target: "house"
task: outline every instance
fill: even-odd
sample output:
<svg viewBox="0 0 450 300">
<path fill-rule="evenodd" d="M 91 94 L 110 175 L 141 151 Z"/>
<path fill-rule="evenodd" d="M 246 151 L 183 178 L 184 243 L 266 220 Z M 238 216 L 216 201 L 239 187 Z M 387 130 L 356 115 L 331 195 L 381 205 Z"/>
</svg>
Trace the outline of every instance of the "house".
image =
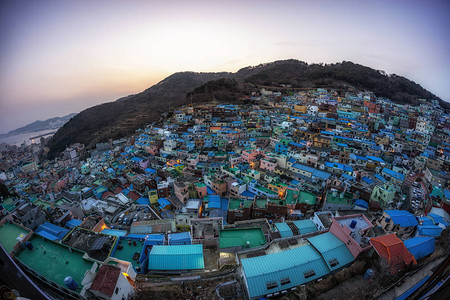
<svg viewBox="0 0 450 300">
<path fill-rule="evenodd" d="M 148 268 L 151 272 L 171 272 L 176 271 L 176 272 L 193 270 L 204 269 L 204 265 L 203 248 L 201 244 L 197 244 L 193 245 L 154 245 L 149 255 Z"/>
<path fill-rule="evenodd" d="M 373 188 L 370 200 L 371 201 L 378 202 L 381 208 L 385 207 L 388 204 L 393 203 L 393 201 L 396 191 L 391 183 L 385 183 L 384 184 L 378 185 Z"/>
<path fill-rule="evenodd" d="M 371 243 L 375 250 L 381 258 L 385 259 L 389 266 L 389 269 L 392 274 L 395 274 L 401 270 L 406 266 L 412 264 L 417 264 L 417 263 L 414 257 L 407 249 L 402 241 L 393 233 L 385 235 L 376 237 L 370 239 L 370 243 Z"/>
<path fill-rule="evenodd" d="M 101 299 L 106 299 L 117 300 L 128 299 L 134 295 L 134 289 L 130 281 L 131 280 L 128 274 L 122 272 L 120 268 L 115 266 L 109 265 L 101 265 L 89 289 L 89 291 L 95 296 Z"/>
<path fill-rule="evenodd" d="M 370 230 L 373 226 L 371 222 L 362 214 L 355 214 L 351 215 L 337 217 L 333 218 L 333 220 L 329 232 L 336 236 L 338 238 L 347 246 L 349 250 L 352 254 L 355 259 L 362 253 L 370 249 L 371 247 L 368 236 Z"/>
<path fill-rule="evenodd" d="M 395 232 L 400 239 L 405 239 L 411 236 L 415 233 L 418 223 L 416 217 L 412 214 L 406 211 L 402 210 L 387 210 L 383 212 L 382 217 L 376 221 L 376 224 L 382 228 L 387 232 Z"/>
</svg>

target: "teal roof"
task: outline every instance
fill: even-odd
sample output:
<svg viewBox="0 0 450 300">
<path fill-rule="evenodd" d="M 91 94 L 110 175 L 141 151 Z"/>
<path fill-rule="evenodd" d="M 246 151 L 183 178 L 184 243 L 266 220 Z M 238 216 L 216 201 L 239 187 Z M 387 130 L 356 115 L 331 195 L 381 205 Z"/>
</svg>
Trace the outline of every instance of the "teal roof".
<svg viewBox="0 0 450 300">
<path fill-rule="evenodd" d="M 355 259 L 344 243 L 331 233 L 327 232 L 307 239 L 314 247 L 317 251 L 321 253 L 330 270 L 333 271 L 346 265 L 350 263 Z"/>
<path fill-rule="evenodd" d="M 293 236 L 292 230 L 289 227 L 286 223 L 275 223 L 275 225 L 277 228 L 282 238 L 283 237 L 288 237 Z"/>
<path fill-rule="evenodd" d="M 319 278 L 329 273 L 329 270 L 321 255 L 309 244 L 304 246 L 271 254 L 252 258 L 242 259 L 241 261 L 248 288 L 250 298 L 262 296 L 294 287 Z M 305 278 L 305 274 L 310 271 L 314 271 L 311 277 Z M 268 289 L 267 283 L 274 283 L 272 288 Z"/>
<path fill-rule="evenodd" d="M 149 256 L 149 263 L 148 268 L 151 270 L 187 270 L 204 269 L 203 248 L 201 244 L 196 244 L 194 245 L 172 245 L 168 246 L 158 245 L 153 246 Z"/>
<path fill-rule="evenodd" d="M 317 231 L 317 228 L 315 224 L 309 219 L 305 219 L 307 220 L 303 220 L 293 221 L 294 225 L 299 229 L 300 233 L 301 234 L 305 234 Z"/>
</svg>

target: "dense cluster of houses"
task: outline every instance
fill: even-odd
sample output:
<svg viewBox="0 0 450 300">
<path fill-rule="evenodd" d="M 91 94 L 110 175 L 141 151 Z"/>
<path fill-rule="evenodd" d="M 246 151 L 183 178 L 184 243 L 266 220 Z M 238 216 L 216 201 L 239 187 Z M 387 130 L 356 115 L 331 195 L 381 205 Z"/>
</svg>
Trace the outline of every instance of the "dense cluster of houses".
<svg viewBox="0 0 450 300">
<path fill-rule="evenodd" d="M 340 270 L 372 249 L 389 264 L 390 271 L 394 273 L 434 252 L 435 241 L 449 225 L 450 199 L 450 115 L 435 101 L 421 101 L 419 106 L 400 105 L 366 92 L 347 92 L 345 96 L 334 90 L 319 89 L 284 93 L 262 89 L 249 98 L 251 104 L 233 105 L 214 103 L 184 107 L 139 130 L 131 137 L 97 144 L 96 149 L 86 150 L 82 144 L 71 145 L 54 161 L 38 161 L 43 145 L 20 146 L 0 145 L 0 179 L 13 193 L 1 199 L 0 243 L 19 265 L 33 275 L 69 297 L 119 299 L 132 297 L 136 280 L 143 274 L 195 274 L 200 277 L 203 272 L 218 272 L 223 265 L 231 264 L 240 266 L 236 270 L 249 298 L 277 295 Z M 52 252 L 65 254 L 47 263 L 61 269 L 61 275 L 48 273 L 32 259 Z"/>
</svg>

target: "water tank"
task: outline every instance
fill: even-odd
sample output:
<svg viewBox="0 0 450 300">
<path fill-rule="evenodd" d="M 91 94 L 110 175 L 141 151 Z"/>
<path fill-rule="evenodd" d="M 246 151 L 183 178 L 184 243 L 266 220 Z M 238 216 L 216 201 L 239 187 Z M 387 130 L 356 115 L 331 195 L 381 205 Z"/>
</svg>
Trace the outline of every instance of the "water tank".
<svg viewBox="0 0 450 300">
<path fill-rule="evenodd" d="M 356 220 L 352 220 L 350 226 L 350 228 L 354 229 L 357 223 L 357 221 Z"/>
<path fill-rule="evenodd" d="M 247 241 L 246 244 L 246 248 L 250 248 L 250 241 Z"/>
<path fill-rule="evenodd" d="M 71 276 L 67 276 L 64 280 L 65 285 L 70 289 L 75 291 L 76 289 L 77 291 L 77 284 Z"/>
<path fill-rule="evenodd" d="M 388 217 L 386 217 L 385 220 L 386 223 L 388 223 L 392 220 Z"/>
<path fill-rule="evenodd" d="M 364 279 L 367 280 L 368 280 L 373 277 L 374 273 L 375 272 L 371 269 L 367 269 L 363 276 Z"/>
<path fill-rule="evenodd" d="M 26 247 L 30 250 L 34 249 L 33 248 L 33 244 L 32 246 L 31 242 L 27 241 L 26 243 Z"/>
</svg>

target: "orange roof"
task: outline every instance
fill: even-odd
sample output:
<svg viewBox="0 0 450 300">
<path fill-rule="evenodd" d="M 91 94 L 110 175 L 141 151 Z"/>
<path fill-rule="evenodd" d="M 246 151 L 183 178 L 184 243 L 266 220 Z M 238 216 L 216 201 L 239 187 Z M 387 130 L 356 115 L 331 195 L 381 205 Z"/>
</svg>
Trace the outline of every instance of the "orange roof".
<svg viewBox="0 0 450 300">
<path fill-rule="evenodd" d="M 408 251 L 404 244 L 394 233 L 386 235 L 373 238 L 371 238 L 370 242 L 377 252 L 382 258 L 386 259 L 388 263 L 391 267 L 391 272 L 395 273 L 406 265 L 412 264 L 417 264 L 416 260 L 415 260 L 413 255 Z"/>
</svg>

